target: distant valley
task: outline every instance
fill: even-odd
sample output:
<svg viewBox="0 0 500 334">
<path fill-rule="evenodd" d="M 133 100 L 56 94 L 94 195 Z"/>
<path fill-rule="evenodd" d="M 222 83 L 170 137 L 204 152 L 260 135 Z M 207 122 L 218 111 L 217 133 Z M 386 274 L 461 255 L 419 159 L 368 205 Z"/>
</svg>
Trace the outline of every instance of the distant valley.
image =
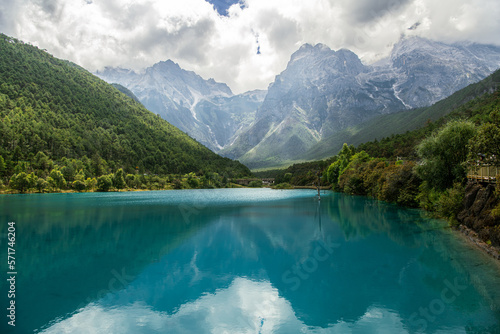
<svg viewBox="0 0 500 334">
<path fill-rule="evenodd" d="M 110 83 L 117 83 L 126 87 L 148 108 L 214 151 L 224 156 L 239 160 L 251 168 L 262 168 L 286 165 L 295 161 L 319 159 L 336 154 L 344 139 L 343 132 L 375 117 L 395 113 L 399 111 L 429 106 L 459 90 L 486 77 L 500 66 L 500 47 L 468 43 L 445 44 L 416 37 L 401 40 L 395 45 L 390 56 L 370 65 L 364 65 L 355 53 L 344 49 L 334 51 L 322 44 L 314 45 L 305 44 L 293 54 L 285 70 L 277 76 L 266 91 L 254 91 L 234 96 L 227 85 L 202 78 L 193 72 L 185 71 L 172 61 L 160 62 L 140 73 L 122 69 L 109 68 L 95 74 Z M 398 129 L 386 128 L 387 136 Z"/>
</svg>

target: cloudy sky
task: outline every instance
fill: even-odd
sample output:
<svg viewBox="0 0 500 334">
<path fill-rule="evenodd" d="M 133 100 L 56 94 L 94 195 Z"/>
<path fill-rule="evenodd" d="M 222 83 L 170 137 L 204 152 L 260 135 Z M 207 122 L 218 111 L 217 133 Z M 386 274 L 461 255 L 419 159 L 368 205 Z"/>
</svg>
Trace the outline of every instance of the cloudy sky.
<svg viewBox="0 0 500 334">
<path fill-rule="evenodd" d="M 129 68 L 140 70 L 162 60 L 170 59 L 178 63 L 182 68 L 195 71 L 206 79 L 211 78 L 227 83 L 235 93 L 266 87 L 284 69 L 292 53 L 305 43 L 324 43 L 333 49 L 348 48 L 357 53 L 365 63 L 370 63 L 388 54 L 393 44 L 403 36 L 417 35 L 441 41 L 450 42 L 463 40 L 500 45 L 500 2 L 495 0 L 256 0 L 19 0 L 0 0 L 0 31 L 45 49 L 56 57 L 72 60 L 93 72 L 107 66 Z"/>
</svg>

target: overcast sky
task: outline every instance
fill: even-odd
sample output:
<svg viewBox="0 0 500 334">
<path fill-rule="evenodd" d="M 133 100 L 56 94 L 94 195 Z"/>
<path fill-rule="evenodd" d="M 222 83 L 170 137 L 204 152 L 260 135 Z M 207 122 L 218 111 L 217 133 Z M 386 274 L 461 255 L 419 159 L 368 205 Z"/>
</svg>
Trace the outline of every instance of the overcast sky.
<svg viewBox="0 0 500 334">
<path fill-rule="evenodd" d="M 285 67 L 292 53 L 305 43 L 324 43 L 333 49 L 348 48 L 357 53 L 366 64 L 388 54 L 392 47 L 402 36 L 416 35 L 447 42 L 466 40 L 500 45 L 500 1 L 494 0 L 259 0 L 199 0 L 0 0 L 0 31 L 48 50 L 54 56 L 72 61 L 92 71 L 108 66 L 128 68 L 140 70 L 162 60 L 172 59 L 185 69 L 195 71 L 206 79 L 211 78 L 227 83 L 235 93 L 256 89 L 265 89 Z"/>
</svg>

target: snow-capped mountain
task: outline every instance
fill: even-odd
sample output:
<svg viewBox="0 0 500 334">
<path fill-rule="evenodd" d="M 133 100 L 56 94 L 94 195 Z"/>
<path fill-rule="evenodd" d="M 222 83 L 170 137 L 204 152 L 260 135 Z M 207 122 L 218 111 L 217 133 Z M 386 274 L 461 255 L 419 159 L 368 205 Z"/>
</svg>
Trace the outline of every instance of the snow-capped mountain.
<svg viewBox="0 0 500 334">
<path fill-rule="evenodd" d="M 402 41 L 395 45 L 389 58 L 373 66 L 373 77 L 383 78 L 384 76 L 393 77 L 395 81 L 394 90 L 396 94 L 407 106 L 412 108 L 428 106 L 450 95 L 456 91 L 472 83 L 479 81 L 500 67 L 500 47 L 468 43 L 460 43 L 449 45 L 417 37 L 413 37 Z"/>
<path fill-rule="evenodd" d="M 234 144 L 221 151 L 222 155 L 237 159 L 251 167 L 260 167 L 276 165 L 288 161 L 298 160 L 316 143 L 340 130 L 357 124 L 375 116 L 412 108 L 428 106 L 448 96 L 467 85 L 481 80 L 500 66 L 500 47 L 465 43 L 450 45 L 415 37 L 402 40 L 396 44 L 390 56 L 372 65 L 364 65 L 356 55 L 348 50 L 334 51 L 324 45 L 304 45 L 292 55 L 287 67 L 269 87 L 266 98 L 257 112 L 255 121 L 247 130 L 239 134 Z"/>
<path fill-rule="evenodd" d="M 172 61 L 160 62 L 140 73 L 122 69 L 108 68 L 96 74 L 110 83 L 118 83 L 129 89 L 150 110 L 156 113 L 214 151 L 231 158 L 237 159 L 251 167 L 273 166 L 301 159 L 313 145 L 343 129 L 356 125 L 375 116 L 413 108 L 428 106 L 446 97 L 468 85 L 479 81 L 500 67 L 500 47 L 470 43 L 447 44 L 416 37 L 403 39 L 395 45 L 390 56 L 370 65 L 363 64 L 356 54 L 346 49 L 335 51 L 322 44 L 313 45 L 305 44 L 292 55 L 286 69 L 278 75 L 266 91 L 257 91 L 234 95 L 226 84 L 204 79 L 195 73 L 184 70 Z"/>
<path fill-rule="evenodd" d="M 164 62 L 160 62 L 140 73 L 125 69 L 109 68 L 95 74 L 109 83 L 118 83 L 133 92 L 145 107 L 154 112 L 214 151 L 217 151 L 232 141 L 236 132 L 253 121 L 253 115 L 265 96 L 265 91 L 256 91 L 234 96 L 227 84 L 219 83 L 212 79 L 206 80 L 193 72 L 184 70 L 177 64 L 169 60 Z"/>
</svg>

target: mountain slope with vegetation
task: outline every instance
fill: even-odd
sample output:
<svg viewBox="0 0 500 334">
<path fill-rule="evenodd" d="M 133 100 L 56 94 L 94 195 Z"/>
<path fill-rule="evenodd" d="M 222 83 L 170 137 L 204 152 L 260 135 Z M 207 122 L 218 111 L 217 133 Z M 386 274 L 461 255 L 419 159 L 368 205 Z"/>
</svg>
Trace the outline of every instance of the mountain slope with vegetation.
<svg viewBox="0 0 500 334">
<path fill-rule="evenodd" d="M 169 122 L 215 152 L 219 152 L 224 147 L 233 141 L 238 132 L 250 124 L 254 118 L 256 109 L 260 106 L 265 96 L 266 91 L 254 91 L 234 96 L 231 90 L 226 84 L 217 82 L 213 79 L 205 80 L 194 72 L 185 70 L 171 60 L 159 62 L 141 72 L 119 68 L 108 67 L 95 73 L 98 77 L 112 84 L 116 83 L 130 90 L 146 108 Z"/>
<path fill-rule="evenodd" d="M 470 101 L 485 94 L 494 92 L 500 85 L 500 70 L 497 71 L 479 82 L 468 86 L 456 92 L 450 96 L 436 103 L 429 107 L 409 110 L 377 117 L 356 126 L 351 127 L 321 141 L 312 148 L 305 157 L 306 160 L 319 159 L 330 157 L 342 148 L 342 143 L 358 146 L 364 143 L 382 139 L 390 136 L 403 134 L 408 131 L 412 131 L 423 127 L 430 122 L 434 122 L 456 110 Z M 400 156 L 408 153 L 400 152 Z"/>
<path fill-rule="evenodd" d="M 194 172 L 201 174 L 215 172 L 228 177 L 250 175 L 248 168 L 237 162 L 217 155 L 115 88 L 75 64 L 55 58 L 45 51 L 2 34 L 0 40 L 0 172 L 4 178 L 20 170 L 28 172 L 49 169 L 35 165 L 44 161 L 76 161 L 71 168 L 84 171 L 86 177 L 98 176 L 121 169 L 126 173 L 175 174 Z"/>
</svg>

